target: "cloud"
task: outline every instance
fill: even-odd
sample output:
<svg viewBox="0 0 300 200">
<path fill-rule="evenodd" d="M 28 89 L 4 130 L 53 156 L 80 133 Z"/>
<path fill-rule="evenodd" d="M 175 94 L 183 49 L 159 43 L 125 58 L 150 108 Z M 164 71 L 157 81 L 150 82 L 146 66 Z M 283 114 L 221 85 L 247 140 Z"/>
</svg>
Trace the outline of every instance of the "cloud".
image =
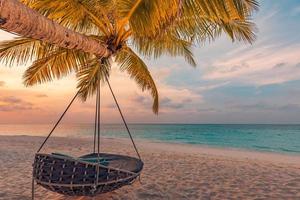
<svg viewBox="0 0 300 200">
<path fill-rule="evenodd" d="M 8 96 L 6 97 L 2 97 L 0 100 L 1 101 L 7 103 L 20 103 L 23 101 L 21 99 L 13 96 Z"/>
<path fill-rule="evenodd" d="M 44 94 L 37 94 L 36 97 L 40 98 L 44 98 L 49 96 L 45 94 Z"/>
<path fill-rule="evenodd" d="M 106 108 L 113 109 L 117 108 L 116 104 L 114 103 L 115 104 L 112 103 L 107 105 L 106 104 Z M 94 107 L 95 107 L 95 106 L 94 105 Z"/>
<path fill-rule="evenodd" d="M 211 112 L 220 112 L 220 110 L 214 108 L 208 107 L 210 108 L 198 108 L 197 111 L 201 113 L 202 112 L 206 112 L 204 113 Z"/>
<path fill-rule="evenodd" d="M 272 111 L 284 111 L 289 112 L 296 111 L 300 111 L 300 105 L 292 103 L 283 105 L 284 104 L 275 104 L 263 102 L 258 102 L 260 103 L 244 104 L 239 104 L 230 106 L 231 111 L 232 110 L 239 111 L 246 111 L 244 110 L 251 111 L 257 111 L 261 112 Z"/>
<path fill-rule="evenodd" d="M 169 110 L 169 111 L 174 110 L 182 109 L 186 107 L 193 102 L 193 99 L 188 97 L 184 98 L 180 100 L 174 99 L 169 98 L 171 97 L 164 97 L 160 100 L 159 105 L 160 103 L 160 109 L 164 111 Z M 142 105 L 144 108 L 148 108 L 151 103 L 152 105 L 152 99 L 139 95 L 138 95 L 131 99 L 137 104 Z"/>
<path fill-rule="evenodd" d="M 203 76 L 203 79 L 208 80 L 212 80 L 236 82 L 241 83 L 259 86 L 271 84 L 277 84 L 300 79 L 300 69 L 295 66 L 299 66 L 300 56 L 300 47 L 299 43 L 294 45 L 287 46 L 277 45 L 263 46 L 258 48 L 254 48 L 250 49 L 246 52 L 243 51 L 237 52 L 229 57 L 228 56 L 213 63 L 212 64 L 213 67 L 207 68 Z"/>
<path fill-rule="evenodd" d="M 143 97 L 145 96 L 138 95 L 134 97 L 133 97 L 132 101 L 133 99 L 133 101 L 138 103 L 141 104 L 148 103 L 149 102 L 149 98 Z"/>
<path fill-rule="evenodd" d="M 274 66 L 273 69 L 276 69 L 281 68 L 287 65 L 287 63 L 281 62 L 283 63 L 279 63 Z"/>
<path fill-rule="evenodd" d="M 201 92 L 207 91 L 215 89 L 228 85 L 230 82 L 228 81 L 219 83 L 204 85 L 205 86 L 200 86 L 195 89 L 196 91 Z"/>
<path fill-rule="evenodd" d="M 300 6 L 295 6 L 297 7 L 294 7 L 291 13 L 293 14 L 291 15 L 296 15 L 300 14 Z"/>
<path fill-rule="evenodd" d="M 1 87 L 5 86 L 6 82 L 4 81 L 0 81 L 0 87 Z"/>
<path fill-rule="evenodd" d="M 171 99 L 167 97 L 163 98 L 160 102 L 160 104 L 162 108 L 166 108 L 179 109 L 184 107 L 186 101 L 190 102 L 193 100 L 189 99 L 185 99 L 183 100 L 179 103 L 175 102 Z"/>
<path fill-rule="evenodd" d="M 5 96 L 0 98 L 0 111 L 7 111 L 5 112 L 12 111 L 29 110 L 31 110 L 36 109 L 32 103 L 28 102 L 16 97 L 12 96 Z"/>
</svg>

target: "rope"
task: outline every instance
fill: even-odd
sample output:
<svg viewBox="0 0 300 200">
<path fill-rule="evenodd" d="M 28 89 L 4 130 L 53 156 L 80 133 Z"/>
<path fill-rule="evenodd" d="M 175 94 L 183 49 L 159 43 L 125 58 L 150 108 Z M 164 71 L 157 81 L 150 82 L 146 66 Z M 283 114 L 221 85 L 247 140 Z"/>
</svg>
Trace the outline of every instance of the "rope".
<svg viewBox="0 0 300 200">
<path fill-rule="evenodd" d="M 42 144 L 39 148 L 37 152 L 38 153 L 39 153 L 45 144 L 56 128 L 66 113 L 78 95 L 79 93 L 79 91 L 78 91 L 69 104 L 65 110 L 62 114 L 59 119 L 56 123 L 55 125 L 50 132 Z"/>
<path fill-rule="evenodd" d="M 123 115 L 117 100 L 114 93 L 112 89 L 109 81 L 106 75 L 104 75 L 107 83 L 108 83 L 109 88 L 114 100 L 116 104 L 122 119 L 128 133 L 130 137 L 132 143 L 137 154 L 137 155 L 141 161 L 141 157 L 136 146 L 130 131 Z"/>
<path fill-rule="evenodd" d="M 59 119 L 54 126 L 42 144 L 37 151 L 37 153 L 39 153 L 43 147 L 54 131 L 66 113 L 78 95 L 79 93 L 79 91 L 78 91 L 69 104 L 65 110 L 62 114 Z M 35 183 L 34 183 L 35 181 L 32 173 L 32 200 L 34 200 L 35 192 Z"/>
<path fill-rule="evenodd" d="M 94 135 L 94 144 L 93 153 L 95 153 L 96 147 L 96 139 L 97 129 L 97 125 L 98 111 L 98 97 L 97 99 L 98 94 L 98 90 L 97 89 L 96 98 L 96 107 L 95 116 L 95 120 Z"/>
<path fill-rule="evenodd" d="M 34 200 L 35 194 L 35 187 L 34 182 L 34 178 L 32 175 L 32 198 L 30 199 Z"/>
<path fill-rule="evenodd" d="M 101 104 L 100 99 L 100 81 L 99 79 L 99 84 L 97 88 L 97 93 L 98 109 L 98 144 L 97 149 L 98 155 L 99 157 L 100 149 L 100 102 Z"/>
<path fill-rule="evenodd" d="M 96 109 L 97 109 L 97 114 L 98 112 L 97 118 L 94 120 L 97 121 L 98 125 L 98 139 L 97 156 L 96 177 L 96 181 L 94 187 L 95 192 L 97 189 L 98 184 L 99 180 L 100 166 L 99 168 L 100 160 L 100 153 L 99 155 L 100 151 L 100 79 L 99 81 L 99 85 L 97 87 L 97 95 L 96 97 L 97 101 L 97 105 L 98 105 Z"/>
</svg>

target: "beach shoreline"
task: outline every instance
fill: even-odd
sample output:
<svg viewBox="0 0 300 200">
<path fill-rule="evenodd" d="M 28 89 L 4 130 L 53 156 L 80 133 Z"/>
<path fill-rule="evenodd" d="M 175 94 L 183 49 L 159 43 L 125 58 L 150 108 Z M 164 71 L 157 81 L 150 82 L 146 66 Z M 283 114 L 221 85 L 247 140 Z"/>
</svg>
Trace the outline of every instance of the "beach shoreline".
<svg viewBox="0 0 300 200">
<path fill-rule="evenodd" d="M 130 124 L 129 127 L 132 132 L 135 139 L 140 139 L 148 141 L 184 144 L 189 144 L 199 146 L 206 146 L 214 148 L 236 149 L 248 151 L 269 152 L 292 155 L 300 155 L 300 134 L 300 125 L 214 125 L 205 125 L 201 124 L 189 125 L 160 125 L 162 124 L 144 125 Z M 54 124 L 35 124 L 29 125 L 19 124 L 0 125 L 0 135 L 19 135 L 42 136 L 46 137 L 47 134 Z M 59 136 L 75 138 L 82 137 L 93 137 L 94 129 L 94 124 L 62 124 L 55 132 L 52 136 Z M 107 137 L 128 138 L 128 134 L 125 129 L 123 124 L 102 124 L 101 129 L 101 136 Z"/>
<path fill-rule="evenodd" d="M 219 148 L 186 144 L 177 144 L 149 141 L 139 138 L 136 143 L 145 164 L 142 176 L 142 184 L 137 182 L 133 186 L 129 186 L 108 194 L 101 195 L 98 199 L 207 199 L 240 198 L 245 199 L 266 198 L 279 199 L 286 198 L 295 199 L 300 198 L 300 156 L 275 153 L 250 151 L 237 149 Z M 33 159 L 34 153 L 45 138 L 37 136 L 0 136 L 0 189 L 0 199 L 30 199 L 31 166 Z M 61 152 L 77 156 L 91 152 L 93 145 L 91 138 L 52 137 L 47 144 L 42 152 Z M 129 139 L 121 138 L 107 138 L 101 138 L 101 151 L 124 154 L 132 156 L 136 156 Z M 38 199 L 71 199 L 48 191 L 39 186 L 36 193 Z"/>
<path fill-rule="evenodd" d="M 134 137 L 134 141 L 139 144 L 148 148 L 155 147 L 155 149 L 166 150 L 173 150 L 176 152 L 182 152 L 194 154 L 200 153 L 201 155 L 205 154 L 209 155 L 231 157 L 249 159 L 254 159 L 273 162 L 280 162 L 284 159 L 285 162 L 292 164 L 300 164 L 300 153 L 292 153 L 271 151 L 265 150 L 261 150 L 242 148 L 238 148 L 226 146 L 222 146 L 201 144 L 193 144 L 180 142 L 170 141 L 163 141 L 155 139 L 135 138 Z M 80 136 L 76 138 L 73 136 L 52 136 L 52 138 L 65 138 L 72 140 L 77 140 L 90 141 L 92 138 L 92 136 Z M 15 134 L 17 135 L 9 134 L 1 135 L 0 133 L 0 137 L 34 137 L 39 138 L 42 140 L 46 138 L 46 136 L 37 135 Z M 122 141 L 128 145 L 132 145 L 128 138 L 124 137 L 106 136 L 101 136 L 102 139 L 107 140 L 117 140 Z"/>
</svg>

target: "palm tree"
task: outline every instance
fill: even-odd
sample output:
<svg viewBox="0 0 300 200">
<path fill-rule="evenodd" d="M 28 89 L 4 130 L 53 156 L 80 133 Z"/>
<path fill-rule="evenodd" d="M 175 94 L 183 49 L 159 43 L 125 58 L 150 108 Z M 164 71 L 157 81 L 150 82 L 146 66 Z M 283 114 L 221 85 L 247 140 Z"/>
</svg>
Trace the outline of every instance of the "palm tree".
<svg viewBox="0 0 300 200">
<path fill-rule="evenodd" d="M 32 63 L 24 75 L 24 85 L 29 86 L 63 77 L 74 71 L 78 78 L 78 87 L 80 96 L 84 100 L 95 93 L 97 86 L 101 80 L 105 82 L 105 76 L 109 76 L 111 64 L 116 61 L 122 71 L 127 71 L 143 90 L 149 90 L 154 100 L 153 105 L 153 111 L 157 114 L 159 105 L 157 88 L 146 65 L 139 55 L 157 58 L 164 54 L 175 56 L 183 56 L 190 65 L 196 66 L 192 52 L 192 45 L 205 43 L 207 41 L 212 41 L 223 33 L 227 34 L 233 41 L 237 40 L 252 43 L 255 38 L 255 26 L 251 21 L 252 14 L 258 7 L 257 0 L 124 0 L 21 0 L 22 4 L 15 0 L 0 0 L 0 28 L 21 35 L 21 37 L 0 43 L 0 60 L 8 65 Z"/>
</svg>

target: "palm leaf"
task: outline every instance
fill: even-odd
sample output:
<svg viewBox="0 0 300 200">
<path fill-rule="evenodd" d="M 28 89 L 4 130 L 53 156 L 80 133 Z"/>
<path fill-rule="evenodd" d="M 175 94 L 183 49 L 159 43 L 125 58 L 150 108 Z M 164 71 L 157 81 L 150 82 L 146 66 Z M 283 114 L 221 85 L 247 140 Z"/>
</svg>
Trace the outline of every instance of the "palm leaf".
<svg viewBox="0 0 300 200">
<path fill-rule="evenodd" d="M 65 1 L 57 0 L 23 0 L 28 6 L 36 10 L 49 18 L 58 22 L 62 25 L 76 31 L 87 34 L 94 34 L 99 32 L 103 34 L 108 34 L 111 29 L 110 22 L 107 15 L 102 6 L 103 5 L 101 0 L 63 0 Z"/>
<path fill-rule="evenodd" d="M 192 38 L 196 41 L 201 43 L 207 39 L 211 41 L 220 35 L 220 28 L 234 40 L 243 40 L 251 42 L 255 39 L 254 35 L 255 29 L 250 19 L 252 12 L 258 8 L 258 3 L 254 0 L 187 0 L 183 1 L 165 1 L 172 4 L 156 4 L 156 1 L 145 1 L 146 3 L 140 5 L 141 8 L 135 10 L 134 15 L 131 17 L 130 26 L 133 32 L 133 37 L 148 37 L 154 39 L 167 32 L 175 32 L 185 39 Z M 234 34 L 230 33 L 225 27 L 234 27 Z M 169 16 L 163 16 L 159 14 L 155 14 L 156 12 L 161 13 L 167 13 Z M 144 8 L 141 6 L 145 4 Z M 183 2 L 181 4 L 177 2 Z"/>
<path fill-rule="evenodd" d="M 242 41 L 247 41 L 250 43 L 252 43 L 254 41 L 256 37 L 254 33 L 253 34 L 253 30 L 256 30 L 256 28 L 254 24 L 248 21 L 240 20 L 232 20 L 226 23 L 221 21 L 218 23 L 219 27 L 218 28 L 229 35 L 230 37 L 233 41 L 237 40 Z"/>
<path fill-rule="evenodd" d="M 23 38 L 22 37 L 11 40 L 9 40 L 0 42 L 0 61 L 6 65 L 9 66 L 18 65 L 22 65 L 27 64 L 38 58 L 43 56 L 46 52 L 51 51 L 54 47 L 50 45 L 44 44 L 41 42 L 37 40 L 27 38 Z"/>
<path fill-rule="evenodd" d="M 153 112 L 157 114 L 158 112 L 159 105 L 159 101 L 158 92 L 154 81 L 146 65 L 141 58 L 137 55 L 128 47 L 126 47 L 119 52 L 116 57 L 116 61 L 121 65 L 120 68 L 123 71 L 127 71 L 131 77 L 132 78 L 136 81 L 139 87 L 141 87 L 142 91 L 146 90 L 150 90 L 151 95 L 153 98 L 153 104 L 152 108 Z"/>
<path fill-rule="evenodd" d="M 24 76 L 24 84 L 27 86 L 31 86 L 37 84 L 42 83 L 63 77 L 74 71 L 76 72 L 81 68 L 88 64 L 88 60 L 92 57 L 88 54 L 83 53 L 79 51 L 75 51 L 66 49 L 60 49 L 48 54 L 42 58 L 38 59 L 25 71 Z"/>
<path fill-rule="evenodd" d="M 163 24 L 172 19 L 176 15 L 179 8 L 180 1 L 176 0 L 160 1 L 162 0 L 150 0 L 152 1 L 144 0 L 117 0 L 117 9 L 121 18 L 122 22 L 128 22 L 130 29 L 132 29 L 135 34 L 144 35 L 154 34 L 158 29 Z"/>
<path fill-rule="evenodd" d="M 135 37 L 134 43 L 136 47 L 141 54 L 145 56 L 154 56 L 152 57 L 157 58 L 159 57 L 163 54 L 168 54 L 172 56 L 183 56 L 188 63 L 193 66 L 196 66 L 196 63 L 193 57 L 192 48 L 192 43 L 183 39 L 182 40 L 179 36 L 174 33 L 165 33 L 164 35 L 160 35 L 160 37 L 154 40 L 151 38 L 143 37 L 139 38 Z"/>
<path fill-rule="evenodd" d="M 101 80 L 104 81 L 106 80 L 104 76 L 108 76 L 108 72 L 110 71 L 111 65 L 108 59 L 103 59 L 101 60 L 97 59 L 93 59 L 83 68 L 76 73 L 78 79 L 78 83 L 77 87 L 79 90 L 79 95 L 84 102 L 88 97 L 92 96 L 95 92 L 100 83 Z"/>
</svg>

